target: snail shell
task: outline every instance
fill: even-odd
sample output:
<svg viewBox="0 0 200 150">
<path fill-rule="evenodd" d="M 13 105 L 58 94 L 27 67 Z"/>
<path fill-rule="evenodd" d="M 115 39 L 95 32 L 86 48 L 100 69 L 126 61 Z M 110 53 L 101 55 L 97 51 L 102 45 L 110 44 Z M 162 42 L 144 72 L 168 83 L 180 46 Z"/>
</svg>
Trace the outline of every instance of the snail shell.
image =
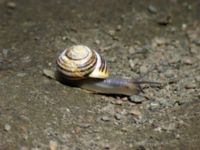
<svg viewBox="0 0 200 150">
<path fill-rule="evenodd" d="M 86 46 L 82 45 L 77 45 L 66 49 L 61 53 L 57 60 L 57 65 L 58 71 L 65 75 L 65 76 L 67 79 L 76 80 L 87 78 L 95 78 L 104 79 L 108 78 L 109 75 L 107 66 L 105 61 L 96 51 L 92 50 Z"/>
</svg>

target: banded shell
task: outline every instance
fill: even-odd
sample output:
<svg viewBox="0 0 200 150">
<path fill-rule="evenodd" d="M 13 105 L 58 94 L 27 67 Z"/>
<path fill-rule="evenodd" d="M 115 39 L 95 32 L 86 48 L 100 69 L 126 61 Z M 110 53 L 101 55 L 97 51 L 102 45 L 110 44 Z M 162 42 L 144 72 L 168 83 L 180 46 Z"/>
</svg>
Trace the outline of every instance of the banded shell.
<svg viewBox="0 0 200 150">
<path fill-rule="evenodd" d="M 86 46 L 82 45 L 76 45 L 66 49 L 61 53 L 57 59 L 57 67 L 58 71 L 65 75 L 65 77 L 74 80 L 81 79 L 90 77 L 91 78 L 96 78 L 103 79 L 108 78 L 109 75 L 107 66 L 105 61 L 96 51 L 92 50 Z"/>
</svg>

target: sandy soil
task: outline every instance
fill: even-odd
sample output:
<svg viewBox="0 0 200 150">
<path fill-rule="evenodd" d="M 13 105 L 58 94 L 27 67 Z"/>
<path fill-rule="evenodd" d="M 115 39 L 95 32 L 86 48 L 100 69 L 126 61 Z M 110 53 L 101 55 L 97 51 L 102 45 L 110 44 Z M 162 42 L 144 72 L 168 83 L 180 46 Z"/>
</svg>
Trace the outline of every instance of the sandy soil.
<svg viewBox="0 0 200 150">
<path fill-rule="evenodd" d="M 0 0 L 0 130 L 0 149 L 40 150 L 47 149 L 53 150 L 57 149 L 74 150 L 98 150 L 107 149 L 111 150 L 132 149 L 144 150 L 155 149 L 198 149 L 200 145 L 200 17 L 200 0 L 172 0 L 166 1 L 156 0 L 152 1 L 146 0 L 137 1 L 133 0 L 51 0 L 47 1 L 33 0 L 20 0 L 14 1 Z M 130 97 L 108 96 L 88 93 L 78 88 L 73 88 L 62 84 L 43 75 L 43 69 L 54 69 L 56 56 L 65 48 L 80 43 L 95 49 L 104 57 L 108 64 L 111 75 L 160 82 L 165 86 L 161 88 L 145 87 L 145 93 Z"/>
</svg>

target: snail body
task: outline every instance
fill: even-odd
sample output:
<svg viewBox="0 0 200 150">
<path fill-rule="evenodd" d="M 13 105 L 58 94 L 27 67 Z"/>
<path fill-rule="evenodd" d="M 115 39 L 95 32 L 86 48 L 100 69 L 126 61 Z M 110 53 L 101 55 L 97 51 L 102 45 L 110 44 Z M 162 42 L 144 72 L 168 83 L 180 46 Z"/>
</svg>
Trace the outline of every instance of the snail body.
<svg viewBox="0 0 200 150">
<path fill-rule="evenodd" d="M 140 85 L 136 83 L 130 79 L 116 78 L 113 77 L 112 79 L 111 77 L 104 80 L 92 80 L 85 82 L 79 86 L 81 87 L 90 91 L 91 91 L 98 93 L 109 94 L 126 95 L 130 96 L 139 93 L 141 90 L 142 92 Z M 95 88 L 95 91 L 94 90 Z"/>
<path fill-rule="evenodd" d="M 60 81 L 70 85 L 82 87 L 81 88 L 97 93 L 108 94 L 129 95 L 133 95 L 139 93 L 141 90 L 140 84 L 137 83 L 130 79 L 117 78 L 109 77 L 109 74 L 107 65 L 105 61 L 96 51 L 92 50 L 86 46 L 82 45 L 76 45 L 71 47 L 64 50 L 58 57 L 56 62 L 57 64 L 57 72 L 58 78 Z"/>
</svg>

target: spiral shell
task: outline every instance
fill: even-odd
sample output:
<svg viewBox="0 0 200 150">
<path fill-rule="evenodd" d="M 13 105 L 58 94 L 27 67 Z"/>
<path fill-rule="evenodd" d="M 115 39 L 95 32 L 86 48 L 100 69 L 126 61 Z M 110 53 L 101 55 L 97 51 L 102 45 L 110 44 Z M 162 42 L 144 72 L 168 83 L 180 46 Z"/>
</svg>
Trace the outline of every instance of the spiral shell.
<svg viewBox="0 0 200 150">
<path fill-rule="evenodd" d="M 82 45 L 76 45 L 66 49 L 61 53 L 57 59 L 57 67 L 58 71 L 65 75 L 66 78 L 74 80 L 86 78 L 90 77 L 91 78 L 96 78 L 103 79 L 108 78 L 109 75 L 107 66 L 105 61 L 96 51 L 92 50 L 86 46 Z"/>
</svg>

